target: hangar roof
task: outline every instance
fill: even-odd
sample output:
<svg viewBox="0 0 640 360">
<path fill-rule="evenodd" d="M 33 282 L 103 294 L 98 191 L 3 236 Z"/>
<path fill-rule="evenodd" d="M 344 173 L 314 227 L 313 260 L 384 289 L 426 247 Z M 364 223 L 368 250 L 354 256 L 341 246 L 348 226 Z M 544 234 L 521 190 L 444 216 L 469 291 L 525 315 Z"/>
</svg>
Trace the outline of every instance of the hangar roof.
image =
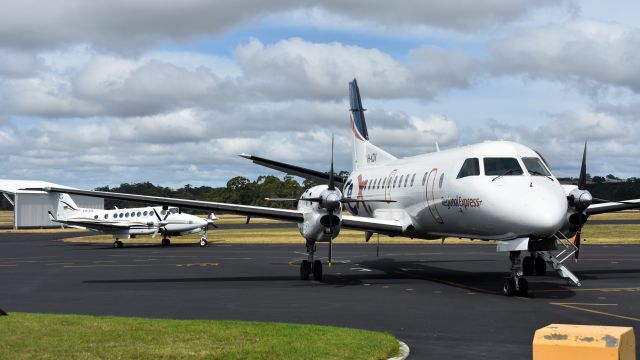
<svg viewBox="0 0 640 360">
<path fill-rule="evenodd" d="M 44 181 L 34 180 L 16 180 L 0 179 L 0 192 L 5 193 L 13 194 L 20 193 L 33 193 L 31 194 L 43 193 L 45 192 L 40 191 L 19 190 L 25 188 L 31 188 L 54 187 L 59 187 L 63 188 L 74 189 L 73 188 L 66 186 L 48 182 Z"/>
</svg>

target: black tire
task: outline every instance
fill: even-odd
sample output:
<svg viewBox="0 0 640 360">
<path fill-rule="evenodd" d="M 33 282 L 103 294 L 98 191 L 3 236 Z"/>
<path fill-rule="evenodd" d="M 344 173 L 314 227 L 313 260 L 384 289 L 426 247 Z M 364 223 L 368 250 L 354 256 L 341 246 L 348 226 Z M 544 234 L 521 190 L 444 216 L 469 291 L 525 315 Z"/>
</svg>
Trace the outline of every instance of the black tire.
<svg viewBox="0 0 640 360">
<path fill-rule="evenodd" d="M 208 243 L 206 239 L 201 239 L 199 245 L 201 246 L 199 247 L 203 247 L 207 246 Z"/>
<path fill-rule="evenodd" d="M 542 257 L 538 256 L 535 259 L 534 269 L 535 275 L 540 276 L 541 276 L 545 275 L 547 266 L 545 261 Z"/>
<path fill-rule="evenodd" d="M 528 290 L 529 286 L 528 285 L 528 281 L 524 278 L 519 278 L 518 281 L 518 290 L 517 292 L 519 296 L 527 296 L 528 294 Z"/>
<path fill-rule="evenodd" d="M 322 281 L 323 274 L 322 269 L 322 264 L 320 260 L 315 260 L 313 264 L 313 272 L 314 280 L 318 281 Z"/>
<path fill-rule="evenodd" d="M 533 257 L 529 256 L 524 257 L 524 258 L 522 262 L 522 268 L 524 277 L 525 276 L 532 276 L 534 273 L 534 261 Z"/>
<path fill-rule="evenodd" d="M 113 247 L 116 248 L 121 248 L 123 247 L 123 243 L 121 241 L 117 240 L 113 243 Z"/>
<path fill-rule="evenodd" d="M 513 278 L 508 278 L 507 280 L 506 278 L 503 287 L 503 294 L 506 296 L 513 296 L 516 294 L 515 283 L 515 279 Z"/>
<path fill-rule="evenodd" d="M 307 260 L 303 260 L 300 265 L 300 276 L 301 280 L 307 280 L 309 279 L 309 275 L 311 271 L 311 265 L 309 261 Z"/>
<path fill-rule="evenodd" d="M 162 239 L 161 244 L 163 246 L 169 246 L 170 244 L 170 240 L 166 238 L 164 239 Z"/>
</svg>

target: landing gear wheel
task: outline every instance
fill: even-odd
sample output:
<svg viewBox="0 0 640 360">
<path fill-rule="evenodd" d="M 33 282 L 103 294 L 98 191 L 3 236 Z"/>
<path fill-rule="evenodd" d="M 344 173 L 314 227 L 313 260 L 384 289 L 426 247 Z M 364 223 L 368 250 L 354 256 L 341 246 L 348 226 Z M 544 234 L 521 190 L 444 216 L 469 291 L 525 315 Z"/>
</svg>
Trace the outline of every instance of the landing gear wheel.
<svg viewBox="0 0 640 360">
<path fill-rule="evenodd" d="M 535 259 L 534 265 L 534 269 L 535 275 L 540 276 L 541 276 L 545 275 L 546 271 L 546 264 L 545 260 L 542 257 L 538 256 Z"/>
<path fill-rule="evenodd" d="M 169 246 L 170 244 L 170 240 L 168 238 L 164 238 L 163 240 L 162 238 L 161 245 L 164 246 Z"/>
<path fill-rule="evenodd" d="M 534 258 L 531 256 L 525 256 L 522 262 L 522 267 L 523 275 L 526 276 L 532 276 L 534 273 Z"/>
<path fill-rule="evenodd" d="M 123 247 L 123 243 L 121 241 L 117 240 L 113 243 L 113 247 L 116 248 L 121 248 Z"/>
<path fill-rule="evenodd" d="M 503 294 L 506 296 L 512 296 L 516 294 L 516 286 L 515 279 L 513 278 L 506 278 L 503 287 Z"/>
<path fill-rule="evenodd" d="M 207 245 L 208 243 L 206 239 L 205 238 L 201 238 L 200 241 L 199 245 L 202 247 L 208 246 Z"/>
<path fill-rule="evenodd" d="M 323 280 L 322 279 L 323 274 L 322 269 L 322 264 L 320 260 L 315 260 L 313 264 L 313 272 L 314 280 L 319 281 Z"/>
<path fill-rule="evenodd" d="M 307 260 L 303 260 L 300 265 L 300 276 L 301 280 L 307 280 L 309 279 L 309 275 L 311 271 L 311 265 L 309 261 Z"/>
</svg>

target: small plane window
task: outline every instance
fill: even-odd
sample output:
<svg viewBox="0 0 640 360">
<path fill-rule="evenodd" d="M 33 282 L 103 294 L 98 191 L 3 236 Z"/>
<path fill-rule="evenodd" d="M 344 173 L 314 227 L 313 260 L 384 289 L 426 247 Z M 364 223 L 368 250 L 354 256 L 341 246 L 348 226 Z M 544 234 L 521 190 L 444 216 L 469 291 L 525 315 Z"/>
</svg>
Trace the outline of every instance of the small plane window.
<svg viewBox="0 0 640 360">
<path fill-rule="evenodd" d="M 142 215 L 141 212 L 137 212 L 137 217 L 140 217 Z"/>
<path fill-rule="evenodd" d="M 534 157 L 523 157 L 522 160 L 527 170 L 531 175 L 536 176 L 549 176 L 551 175 L 544 165 L 540 158 Z"/>
<path fill-rule="evenodd" d="M 470 176 L 476 176 L 480 175 L 479 159 L 475 158 L 469 158 L 467 159 L 466 159 L 461 168 L 458 174 L 457 178 L 462 178 Z M 485 157 L 485 161 L 487 160 Z M 485 166 L 486 168 L 486 164 L 485 162 Z"/>
<path fill-rule="evenodd" d="M 94 219 L 98 220 L 96 219 L 98 219 L 98 215 L 94 215 Z"/>
<path fill-rule="evenodd" d="M 409 178 L 409 174 L 407 174 L 405 179 L 404 186 L 405 187 L 407 187 L 407 185 Z"/>
<path fill-rule="evenodd" d="M 404 175 L 401 175 L 398 183 L 398 187 L 402 187 L 402 184 Z"/>
<path fill-rule="evenodd" d="M 427 175 L 428 174 L 426 171 L 425 173 L 422 180 L 422 185 L 424 186 L 426 181 Z"/>
<path fill-rule="evenodd" d="M 119 213 L 119 218 L 123 218 L 124 214 L 123 213 Z"/>
<path fill-rule="evenodd" d="M 107 215 L 106 213 L 104 216 L 104 219 L 108 219 L 109 217 L 108 213 Z"/>
<path fill-rule="evenodd" d="M 442 188 L 444 176 L 444 172 L 443 174 L 441 174 L 439 181 L 439 188 Z"/>
<path fill-rule="evenodd" d="M 394 179 L 392 187 L 395 188 L 396 186 L 396 184 L 398 179 L 397 175 Z"/>
<path fill-rule="evenodd" d="M 143 213 L 143 217 L 144 215 L 146 217 L 148 214 L 147 210 L 146 212 L 145 210 Z"/>
<path fill-rule="evenodd" d="M 166 214 L 166 210 L 163 209 L 161 212 L 161 215 L 165 215 Z"/>
<path fill-rule="evenodd" d="M 411 179 L 410 187 L 411 186 L 415 185 L 414 184 L 414 182 L 416 175 L 416 173 L 414 173 Z"/>
<path fill-rule="evenodd" d="M 129 217 L 129 213 L 125 213 L 125 218 L 128 218 Z"/>
<path fill-rule="evenodd" d="M 523 171 L 518 162 L 516 158 L 485 158 L 483 159 L 485 171 L 485 175 L 490 176 L 504 176 L 519 175 L 523 175 Z"/>
<path fill-rule="evenodd" d="M 372 184 L 371 189 L 375 189 L 376 187 L 376 186 L 378 179 L 374 179 L 372 182 Z"/>
</svg>

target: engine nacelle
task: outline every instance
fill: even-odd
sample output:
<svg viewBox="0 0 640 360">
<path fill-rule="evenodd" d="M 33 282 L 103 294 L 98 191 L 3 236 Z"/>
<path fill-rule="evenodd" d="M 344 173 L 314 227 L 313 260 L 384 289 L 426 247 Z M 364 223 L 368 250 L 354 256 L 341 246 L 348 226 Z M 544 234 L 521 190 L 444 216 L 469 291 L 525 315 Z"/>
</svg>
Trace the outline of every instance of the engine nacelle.
<svg viewBox="0 0 640 360">
<path fill-rule="evenodd" d="M 304 221 L 298 225 L 300 233 L 305 239 L 316 242 L 326 242 L 338 236 L 341 227 L 342 217 L 342 209 L 339 202 L 342 196 L 339 190 L 328 190 L 328 185 L 319 185 L 307 190 L 301 197 L 298 203 L 297 209 L 303 213 Z M 323 199 L 320 201 L 305 201 L 305 199 L 319 199 Z M 333 209 L 333 214 L 328 210 Z M 337 200 L 338 205 L 335 204 Z M 328 209 L 324 206 L 330 207 Z"/>
</svg>

